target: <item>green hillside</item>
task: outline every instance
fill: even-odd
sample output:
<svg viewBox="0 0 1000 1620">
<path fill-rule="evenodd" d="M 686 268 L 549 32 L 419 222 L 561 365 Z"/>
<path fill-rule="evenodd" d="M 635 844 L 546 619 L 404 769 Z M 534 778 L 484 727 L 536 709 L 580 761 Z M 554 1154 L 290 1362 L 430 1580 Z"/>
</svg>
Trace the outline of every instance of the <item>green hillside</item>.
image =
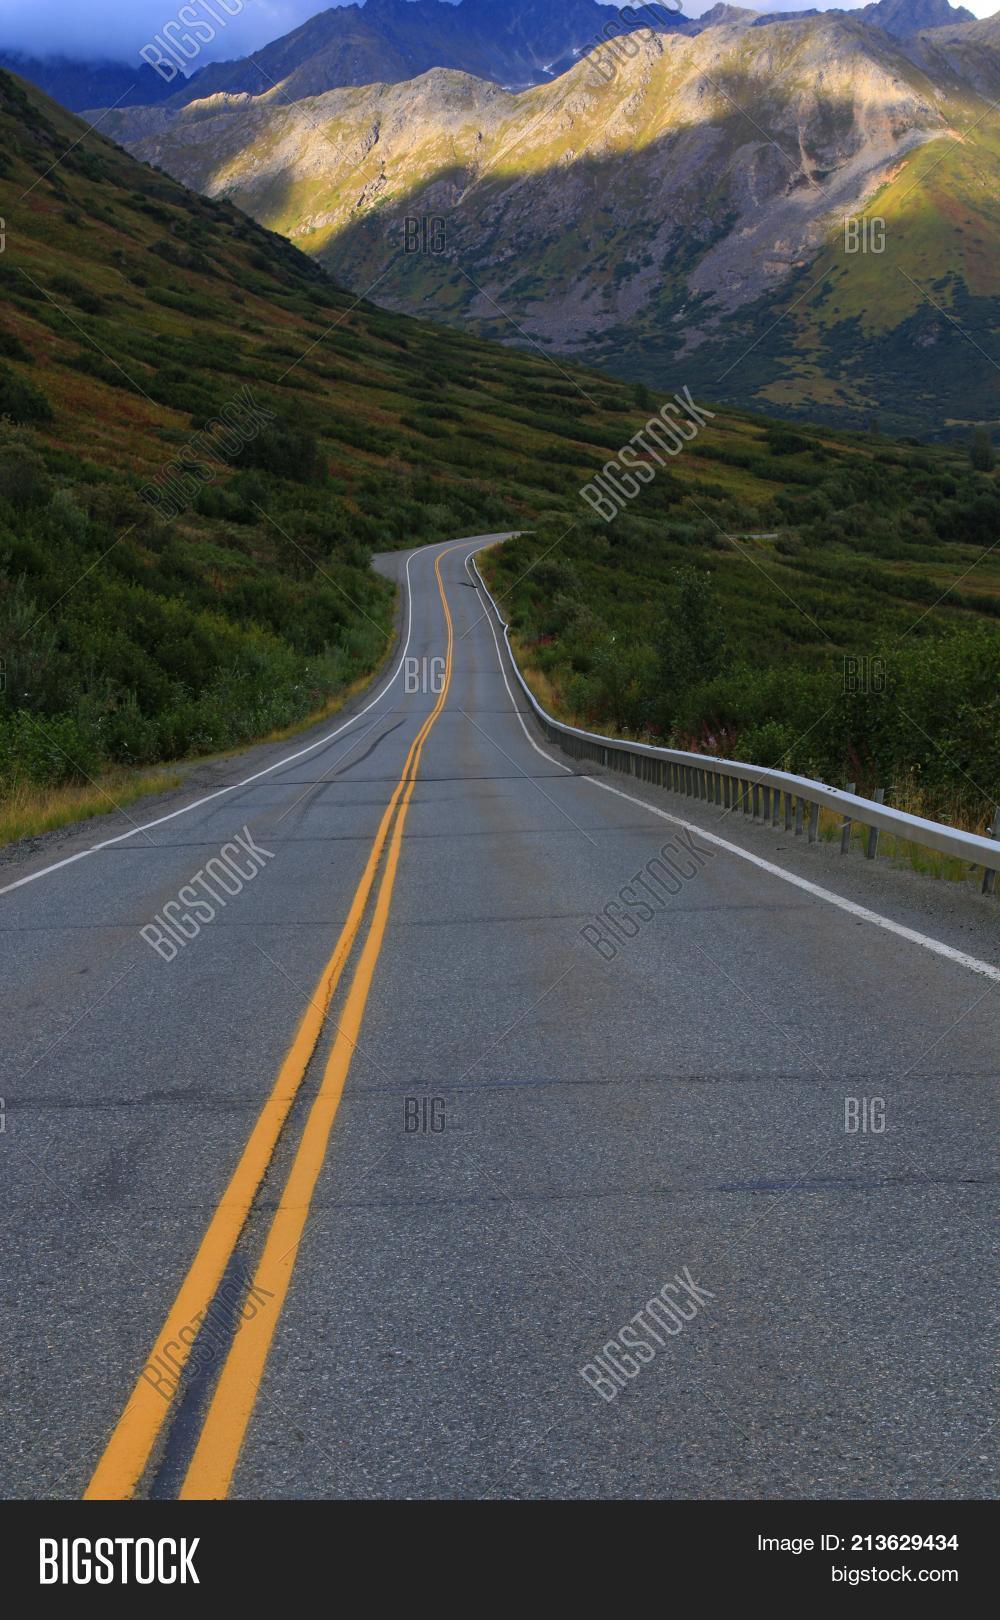
<svg viewBox="0 0 1000 1620">
<path fill-rule="evenodd" d="M 946 440 L 976 423 L 1000 420 L 1000 232 L 1000 130 L 994 122 L 979 122 L 973 139 L 930 142 L 914 151 L 898 174 L 867 201 L 861 215 L 880 251 L 844 253 L 844 229 L 838 224 L 820 256 L 796 275 L 782 296 L 742 312 L 727 324 L 724 337 L 710 342 L 693 359 L 692 376 L 702 385 L 734 366 L 717 391 L 723 399 L 738 397 L 761 407 L 848 423 L 861 417 L 891 430 Z M 643 375 L 648 365 L 637 358 L 633 370 Z"/>
</svg>

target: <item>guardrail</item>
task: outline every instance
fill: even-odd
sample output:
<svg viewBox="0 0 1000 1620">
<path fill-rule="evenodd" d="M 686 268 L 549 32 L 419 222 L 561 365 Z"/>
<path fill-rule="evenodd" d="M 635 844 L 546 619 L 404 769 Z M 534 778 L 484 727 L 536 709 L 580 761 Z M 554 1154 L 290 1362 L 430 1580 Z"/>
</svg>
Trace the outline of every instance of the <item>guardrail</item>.
<svg viewBox="0 0 1000 1620">
<path fill-rule="evenodd" d="M 1000 808 L 996 812 L 991 836 L 978 835 L 891 808 L 878 799 L 868 799 L 812 779 L 715 756 L 687 752 L 593 734 L 560 722 L 541 707 L 520 672 L 510 644 L 509 628 L 484 581 L 474 555 L 470 558 L 477 580 L 501 627 L 513 671 L 546 737 L 573 757 L 593 760 L 607 768 L 775 826 L 815 842 L 818 837 L 820 808 L 829 809 L 842 817 L 841 850 L 848 853 L 851 827 L 856 822 L 870 829 L 864 854 L 874 860 L 881 830 L 983 869 L 982 892 L 993 893 L 1000 864 Z"/>
</svg>

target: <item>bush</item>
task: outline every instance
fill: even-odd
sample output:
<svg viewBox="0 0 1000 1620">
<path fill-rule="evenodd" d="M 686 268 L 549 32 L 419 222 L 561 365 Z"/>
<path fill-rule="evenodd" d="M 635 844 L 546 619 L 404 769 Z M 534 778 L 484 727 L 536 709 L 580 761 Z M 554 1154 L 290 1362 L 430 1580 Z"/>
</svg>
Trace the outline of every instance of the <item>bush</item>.
<svg viewBox="0 0 1000 1620">
<path fill-rule="evenodd" d="M 302 483 L 316 482 L 325 472 L 316 438 L 306 430 L 280 424 L 263 431 L 243 446 L 234 459 L 235 465 L 269 472 L 276 476 Z"/>
<path fill-rule="evenodd" d="M 984 427 L 975 428 L 970 445 L 970 463 L 975 470 L 987 473 L 992 472 L 995 464 L 995 456 L 991 440 L 991 436 L 988 429 Z"/>
<path fill-rule="evenodd" d="M 15 442 L 4 443 L 0 438 L 0 499 L 18 511 L 45 504 L 51 495 L 51 482 L 43 458 L 33 447 Z"/>
<path fill-rule="evenodd" d="M 6 721 L 0 720 L 0 781 L 9 784 L 25 779 L 44 785 L 52 786 L 91 779 L 101 768 L 101 750 L 92 726 L 70 715 L 38 717 L 19 710 Z"/>
<path fill-rule="evenodd" d="M 25 363 L 30 363 L 34 360 L 31 354 L 14 334 L 4 331 L 0 331 L 0 358 L 16 360 Z"/>
<path fill-rule="evenodd" d="M 52 285 L 55 291 L 75 304 L 76 308 L 85 313 L 97 315 L 104 312 L 105 306 L 101 297 L 73 278 L 66 275 L 58 275 L 53 280 Z"/>
<path fill-rule="evenodd" d="M 7 417 L 17 424 L 45 423 L 52 420 L 53 412 L 44 394 L 32 383 L 13 372 L 6 365 L 0 364 L 0 418 Z"/>
</svg>

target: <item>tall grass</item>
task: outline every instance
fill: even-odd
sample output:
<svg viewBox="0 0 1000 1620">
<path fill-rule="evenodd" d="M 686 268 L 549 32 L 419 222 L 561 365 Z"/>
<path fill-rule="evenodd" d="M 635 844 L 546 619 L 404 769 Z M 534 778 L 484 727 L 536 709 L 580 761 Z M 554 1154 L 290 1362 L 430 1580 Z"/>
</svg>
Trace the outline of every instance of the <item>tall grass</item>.
<svg viewBox="0 0 1000 1620">
<path fill-rule="evenodd" d="M 180 773 L 168 771 L 137 772 L 125 766 L 103 772 L 90 783 L 45 787 L 22 781 L 7 789 L 0 800 L 0 844 L 7 844 L 46 833 L 122 809 L 143 796 L 167 791 L 179 785 L 182 779 Z"/>
</svg>

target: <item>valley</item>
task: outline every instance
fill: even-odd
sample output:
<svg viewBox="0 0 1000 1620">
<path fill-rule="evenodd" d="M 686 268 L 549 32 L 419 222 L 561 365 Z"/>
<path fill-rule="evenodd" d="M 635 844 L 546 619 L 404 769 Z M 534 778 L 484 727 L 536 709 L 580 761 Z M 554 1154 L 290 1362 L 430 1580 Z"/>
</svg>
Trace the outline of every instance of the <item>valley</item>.
<svg viewBox="0 0 1000 1620">
<path fill-rule="evenodd" d="M 571 357 L 667 393 L 682 384 L 743 408 L 943 440 L 997 416 L 997 296 L 1000 291 L 1000 22 L 960 22 L 898 38 L 846 14 L 824 13 L 786 22 L 745 14 L 697 31 L 637 32 L 611 65 L 598 52 L 542 86 L 519 93 L 441 66 L 410 80 L 300 95 L 294 76 L 257 95 L 217 90 L 205 99 L 107 113 L 100 129 L 201 192 L 233 201 L 324 265 L 339 281 L 391 308 L 427 316 L 493 339 Z M 410 251 L 415 221 L 435 222 L 431 249 Z"/>
<path fill-rule="evenodd" d="M 507 580 L 527 631 L 552 641 L 561 684 L 574 675 L 578 711 L 619 726 L 651 725 L 698 737 L 725 732 L 732 747 L 775 756 L 796 748 L 808 713 L 807 761 L 835 776 L 852 770 L 850 705 L 834 719 L 818 696 L 841 678 L 844 657 L 878 654 L 916 619 L 915 649 L 938 634 L 973 636 L 946 656 L 970 663 L 960 744 L 954 714 L 928 700 L 922 741 L 898 726 L 890 746 L 910 772 L 919 760 L 938 803 L 961 798 L 963 816 L 981 817 L 999 788 L 993 639 L 976 652 L 975 623 L 993 626 L 1000 596 L 1000 561 L 990 548 L 1000 511 L 993 474 L 974 469 L 966 446 L 932 451 L 871 435 L 808 430 L 788 435 L 772 420 L 715 406 L 696 439 L 610 524 L 596 516 L 580 492 L 649 416 L 650 392 L 528 349 L 507 348 L 381 309 L 342 291 L 306 256 L 222 202 L 202 199 L 136 161 L 12 78 L 0 79 L 7 159 L 0 189 L 9 242 L 0 263 L 0 410 L 7 416 L 0 441 L 0 537 L 9 587 L 2 600 L 7 686 L 0 750 L 8 792 L 82 783 L 104 768 L 146 767 L 247 741 L 320 713 L 383 659 L 391 643 L 391 594 L 366 565 L 371 550 L 433 540 L 466 530 L 533 528 L 525 581 Z M 651 625 L 676 568 L 692 562 L 711 571 L 728 629 L 729 697 L 706 687 L 665 718 L 642 695 L 656 668 Z M 240 404 L 262 422 L 232 454 L 213 447 L 221 413 Z M 800 673 L 750 700 L 755 681 L 782 659 Z M 625 660 L 615 601 L 630 602 Z M 972 750 L 981 793 L 965 793 Z"/>
</svg>

